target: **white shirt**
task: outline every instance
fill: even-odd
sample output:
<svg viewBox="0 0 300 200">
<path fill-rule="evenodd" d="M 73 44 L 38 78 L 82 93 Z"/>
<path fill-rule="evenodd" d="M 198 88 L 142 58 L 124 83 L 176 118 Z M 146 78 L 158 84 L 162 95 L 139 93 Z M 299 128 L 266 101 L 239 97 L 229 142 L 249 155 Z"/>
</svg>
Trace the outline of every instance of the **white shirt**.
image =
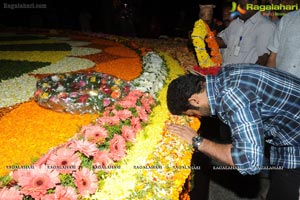
<svg viewBox="0 0 300 200">
<path fill-rule="evenodd" d="M 266 53 L 271 53 L 267 48 L 268 41 L 271 37 L 275 29 L 275 25 L 269 20 L 262 16 L 260 12 L 258 12 L 250 18 L 245 22 L 239 18 L 233 20 L 227 28 L 221 32 L 217 35 L 222 38 L 227 47 L 224 51 L 223 60 L 223 66 L 227 64 L 244 63 L 256 63 L 259 57 Z"/>
<path fill-rule="evenodd" d="M 286 71 L 299 77 L 300 79 L 300 10 L 297 11 L 289 12 L 281 18 L 273 36 L 268 45 L 268 47 L 272 52 L 277 53 L 276 60 L 276 68 Z"/>
</svg>

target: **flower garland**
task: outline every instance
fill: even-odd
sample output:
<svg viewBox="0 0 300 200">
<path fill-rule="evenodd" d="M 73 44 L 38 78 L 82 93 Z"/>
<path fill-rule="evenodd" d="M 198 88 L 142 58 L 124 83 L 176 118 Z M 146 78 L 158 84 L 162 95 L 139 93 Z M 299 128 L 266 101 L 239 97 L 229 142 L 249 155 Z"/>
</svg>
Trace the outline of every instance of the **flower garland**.
<svg viewBox="0 0 300 200">
<path fill-rule="evenodd" d="M 222 60 L 218 45 L 215 39 L 214 33 L 210 30 L 209 26 L 201 19 L 199 19 L 199 20 L 195 22 L 193 31 L 191 36 L 192 36 L 193 43 L 195 50 L 199 66 L 198 68 L 196 67 L 192 68 L 196 71 L 214 73 L 219 70 L 222 63 Z M 206 42 L 208 47 L 210 50 L 210 56 L 207 51 L 205 47 L 206 47 L 205 43 Z M 214 70 L 213 71 L 210 69 L 208 72 L 208 68 L 213 68 Z"/>
</svg>

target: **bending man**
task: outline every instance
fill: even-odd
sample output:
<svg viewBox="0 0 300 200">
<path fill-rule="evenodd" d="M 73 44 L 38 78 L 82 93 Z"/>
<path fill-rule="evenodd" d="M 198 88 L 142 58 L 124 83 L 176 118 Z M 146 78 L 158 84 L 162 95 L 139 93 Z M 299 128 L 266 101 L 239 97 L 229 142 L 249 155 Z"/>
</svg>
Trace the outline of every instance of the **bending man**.
<svg viewBox="0 0 300 200">
<path fill-rule="evenodd" d="M 272 170 L 270 176 L 271 181 L 267 199 L 281 199 L 298 200 L 299 195 L 300 175 L 300 79 L 290 74 L 271 68 L 250 64 L 235 64 L 224 66 L 216 76 L 209 76 L 203 77 L 191 74 L 184 75 L 172 81 L 168 88 L 167 99 L 168 108 L 172 114 L 179 115 L 183 114 L 201 117 L 206 116 L 216 115 L 231 128 L 231 134 L 232 144 L 220 144 L 198 136 L 196 132 L 188 127 L 177 125 L 169 125 L 168 129 L 184 139 L 196 149 L 215 159 L 235 168 L 242 174 L 256 174 L 267 167 L 263 166 L 264 150 L 264 143 L 265 141 L 271 145 L 270 156 L 270 165 L 281 170 Z"/>
</svg>

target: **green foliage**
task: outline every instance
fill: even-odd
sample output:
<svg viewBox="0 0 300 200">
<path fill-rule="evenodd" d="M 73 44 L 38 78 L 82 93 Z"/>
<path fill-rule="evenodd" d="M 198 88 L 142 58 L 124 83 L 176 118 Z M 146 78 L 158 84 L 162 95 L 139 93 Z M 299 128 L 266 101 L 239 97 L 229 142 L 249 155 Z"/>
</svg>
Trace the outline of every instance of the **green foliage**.
<svg viewBox="0 0 300 200">
<path fill-rule="evenodd" d="M 102 180 L 103 178 L 103 180 L 107 178 L 108 177 L 108 173 L 106 171 L 102 170 L 101 169 L 98 173 L 97 171 L 97 176 L 98 180 Z"/>
<path fill-rule="evenodd" d="M 55 188 L 52 188 L 47 190 L 47 194 L 54 194 L 55 192 Z"/>
<path fill-rule="evenodd" d="M 34 70 L 51 64 L 50 62 L 39 62 L 21 61 L 4 60 L 0 60 L 0 81 L 5 80 L 12 78 L 18 77 L 26 73 L 30 72 Z"/>
<path fill-rule="evenodd" d="M 107 140 L 103 143 L 98 145 L 98 147 L 99 151 L 104 150 L 105 150 L 109 149 L 110 143 L 109 142 L 110 140 L 105 139 Z"/>
<path fill-rule="evenodd" d="M 0 176 L 0 186 L 3 187 L 10 183 L 10 182 L 12 179 L 12 177 L 10 176 Z"/>
<path fill-rule="evenodd" d="M 124 120 L 126 121 L 122 121 L 122 126 L 131 126 L 131 120 L 129 119 Z"/>
<path fill-rule="evenodd" d="M 120 111 L 118 110 L 123 110 L 122 106 L 121 106 L 117 104 L 115 106 L 115 110 Z"/>
<path fill-rule="evenodd" d="M 119 134 L 119 135 L 121 134 L 121 130 L 122 126 L 121 124 L 117 125 L 112 125 L 114 126 L 110 125 L 105 125 L 104 127 L 108 132 L 108 139 L 112 139 L 114 136 L 114 134 Z"/>
<path fill-rule="evenodd" d="M 126 142 L 126 148 L 127 150 L 132 148 L 134 145 L 132 142 Z"/>
<path fill-rule="evenodd" d="M 74 181 L 74 177 L 70 174 L 60 174 L 59 176 L 61 183 L 62 186 L 70 186 L 74 188 L 76 188 Z"/>
<path fill-rule="evenodd" d="M 84 167 L 91 169 L 92 169 L 93 160 L 92 160 L 88 157 L 81 153 L 79 153 L 79 156 L 82 162 L 81 161 L 81 166 Z"/>
<path fill-rule="evenodd" d="M 138 117 L 138 113 L 136 109 L 137 108 L 128 108 L 128 111 L 129 109 L 134 117 Z"/>
</svg>

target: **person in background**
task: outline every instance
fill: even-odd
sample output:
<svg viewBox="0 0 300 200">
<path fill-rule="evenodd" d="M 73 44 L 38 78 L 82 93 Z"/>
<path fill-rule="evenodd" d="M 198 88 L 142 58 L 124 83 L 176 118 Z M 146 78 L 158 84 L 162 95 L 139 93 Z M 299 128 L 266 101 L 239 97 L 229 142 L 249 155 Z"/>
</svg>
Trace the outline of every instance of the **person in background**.
<svg viewBox="0 0 300 200">
<path fill-rule="evenodd" d="M 132 37 L 136 37 L 136 33 L 135 26 L 133 21 L 134 11 L 133 6 L 131 1 L 127 1 L 125 0 L 122 5 L 120 11 L 120 17 L 119 21 L 120 29 L 120 34 L 123 36 Z"/>
<path fill-rule="evenodd" d="M 201 19 L 205 22 L 207 23 L 210 28 L 211 31 L 216 35 L 221 31 L 224 29 L 223 23 L 220 21 L 214 18 L 214 8 L 217 7 L 213 4 L 203 4 L 205 5 L 199 4 L 199 19 Z M 187 45 L 190 50 L 190 51 L 194 51 L 194 47 L 192 42 L 191 33 L 192 35 L 192 30 L 188 32 L 188 45 Z"/>
<path fill-rule="evenodd" d="M 288 72 L 299 77 L 300 77 L 300 18 L 300 10 L 290 12 L 282 17 L 277 27 L 269 44 L 268 43 L 268 48 L 271 52 L 271 53 L 268 59 L 267 66 L 271 67 L 275 67 L 281 70 L 287 71 Z"/>
<path fill-rule="evenodd" d="M 232 4 L 230 2 L 226 2 L 223 4 L 222 11 L 222 20 L 224 28 L 227 28 L 231 22 L 232 21 L 236 18 L 233 18 L 230 16 L 231 12 L 230 12 L 232 8 Z"/>
<path fill-rule="evenodd" d="M 91 32 L 91 24 L 92 16 L 87 9 L 83 9 L 80 13 L 78 18 L 81 30 L 82 31 L 87 32 Z"/>
<path fill-rule="evenodd" d="M 201 19 L 207 23 L 210 28 L 214 33 L 216 35 L 221 31 L 225 28 L 224 27 L 222 21 L 218 20 L 213 16 L 214 14 L 214 9 L 216 6 L 212 4 L 207 5 L 203 5 L 199 4 L 199 19 Z"/>
<path fill-rule="evenodd" d="M 254 175 L 266 168 L 270 170 L 270 185 L 267 197 L 268 200 L 299 200 L 300 174 L 300 79 L 288 73 L 267 67 L 251 64 L 231 64 L 221 68 L 219 72 L 216 76 L 210 75 L 203 77 L 198 75 L 188 74 L 179 77 L 175 79 L 169 84 L 167 94 L 167 104 L 168 108 L 173 115 L 186 115 L 195 116 L 201 118 L 205 116 L 216 116 L 230 127 L 232 142 L 229 144 L 223 144 L 204 138 L 189 127 L 174 124 L 168 125 L 167 129 L 185 140 L 194 147 L 195 151 L 199 151 L 224 164 L 223 168 L 235 169 L 242 174 Z M 270 165 L 266 166 L 264 162 L 265 142 L 270 143 Z"/>
<path fill-rule="evenodd" d="M 225 2 L 223 3 L 222 12 L 222 20 L 224 28 L 224 29 L 228 27 L 229 25 L 236 17 L 233 18 L 231 15 L 232 3 L 230 2 Z M 219 50 L 222 56 L 222 60 L 226 59 L 225 58 L 224 56 L 226 48 L 222 47 L 224 48 L 219 48 Z"/>
<path fill-rule="evenodd" d="M 254 63 L 265 66 L 267 62 L 270 52 L 267 48 L 267 44 L 269 39 L 272 35 L 275 29 L 275 25 L 264 17 L 263 17 L 259 11 L 251 10 L 246 10 L 246 4 L 252 3 L 259 6 L 259 2 L 256 0 L 239 0 L 238 3 L 245 12 L 246 13 L 241 13 L 239 17 L 231 22 L 229 26 L 224 30 L 218 34 L 217 41 L 220 48 L 226 48 L 223 57 L 223 65 L 238 63 Z"/>
</svg>

